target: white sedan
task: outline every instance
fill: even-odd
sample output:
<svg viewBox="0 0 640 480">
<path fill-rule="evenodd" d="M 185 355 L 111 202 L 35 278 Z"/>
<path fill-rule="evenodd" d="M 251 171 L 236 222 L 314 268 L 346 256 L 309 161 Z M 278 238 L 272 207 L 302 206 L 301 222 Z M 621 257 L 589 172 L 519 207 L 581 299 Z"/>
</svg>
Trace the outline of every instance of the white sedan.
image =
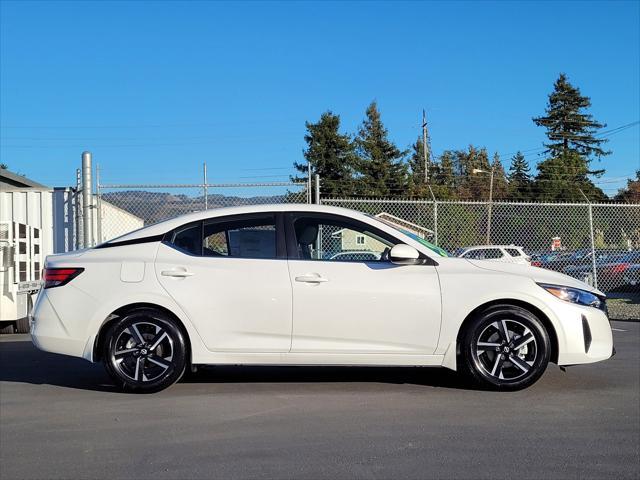
<svg viewBox="0 0 640 480">
<path fill-rule="evenodd" d="M 230 208 L 193 213 L 137 230 L 91 249 L 46 257 L 43 289 L 34 308 L 31 329 L 32 341 L 42 350 L 103 362 L 114 380 L 127 389 L 139 392 L 157 391 L 177 382 L 188 368 L 204 364 L 287 365 L 359 365 L 438 366 L 461 371 L 483 387 L 510 391 L 527 387 L 540 378 L 550 361 L 564 366 L 605 360 L 613 355 L 612 334 L 602 293 L 586 284 L 557 272 L 511 264 L 440 256 L 424 243 L 373 217 L 358 212 L 334 207 L 289 204 Z M 374 252 L 378 259 L 332 258 L 324 253 L 353 250 Z"/>
</svg>

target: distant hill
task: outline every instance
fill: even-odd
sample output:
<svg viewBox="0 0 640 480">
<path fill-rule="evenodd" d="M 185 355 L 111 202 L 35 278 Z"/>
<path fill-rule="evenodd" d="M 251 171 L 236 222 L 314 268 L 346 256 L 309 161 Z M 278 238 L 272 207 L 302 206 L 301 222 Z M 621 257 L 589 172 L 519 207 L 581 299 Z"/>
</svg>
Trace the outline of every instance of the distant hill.
<svg viewBox="0 0 640 480">
<path fill-rule="evenodd" d="M 184 214 L 204 209 L 204 196 L 191 197 L 183 194 L 175 194 L 164 192 L 155 192 L 131 190 L 125 191 L 102 193 L 102 199 L 126 211 L 143 219 L 146 225 Z M 248 197 L 228 196 L 217 194 L 207 194 L 208 209 L 224 207 L 249 205 L 303 201 L 302 195 L 295 193 L 290 193 L 281 195 Z"/>
</svg>

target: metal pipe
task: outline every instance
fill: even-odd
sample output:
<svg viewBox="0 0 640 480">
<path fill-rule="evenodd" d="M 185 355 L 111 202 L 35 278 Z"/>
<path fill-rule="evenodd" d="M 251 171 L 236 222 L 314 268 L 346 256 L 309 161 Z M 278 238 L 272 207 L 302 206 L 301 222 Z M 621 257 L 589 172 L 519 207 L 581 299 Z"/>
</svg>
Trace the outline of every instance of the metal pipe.
<svg viewBox="0 0 640 480">
<path fill-rule="evenodd" d="M 83 218 L 83 233 L 84 237 L 83 246 L 86 248 L 93 246 L 92 235 L 93 226 L 92 215 L 92 160 L 91 153 L 87 151 L 82 153 L 82 196 Z"/>
<path fill-rule="evenodd" d="M 319 205 L 320 203 L 320 175 L 316 174 L 315 177 L 315 203 Z"/>
<path fill-rule="evenodd" d="M 597 290 L 598 288 L 597 268 L 596 264 L 595 241 L 594 229 L 593 224 L 593 214 L 592 205 L 588 198 L 580 188 L 579 190 L 585 200 L 588 204 L 588 210 L 590 229 L 591 253 L 593 280 L 593 285 Z"/>
</svg>

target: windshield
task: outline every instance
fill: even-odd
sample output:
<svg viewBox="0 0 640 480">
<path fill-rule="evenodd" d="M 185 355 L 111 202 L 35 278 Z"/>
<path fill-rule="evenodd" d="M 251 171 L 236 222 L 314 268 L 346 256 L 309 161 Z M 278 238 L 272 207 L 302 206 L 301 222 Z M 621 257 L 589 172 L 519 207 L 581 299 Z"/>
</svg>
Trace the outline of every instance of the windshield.
<svg viewBox="0 0 640 480">
<path fill-rule="evenodd" d="M 392 222 L 382 218 L 369 215 L 370 217 L 374 218 L 384 224 L 409 237 L 418 242 L 422 245 L 430 249 L 434 253 L 439 256 L 444 257 L 449 257 L 450 255 L 443 249 L 435 245 L 416 234 L 397 225 Z"/>
</svg>

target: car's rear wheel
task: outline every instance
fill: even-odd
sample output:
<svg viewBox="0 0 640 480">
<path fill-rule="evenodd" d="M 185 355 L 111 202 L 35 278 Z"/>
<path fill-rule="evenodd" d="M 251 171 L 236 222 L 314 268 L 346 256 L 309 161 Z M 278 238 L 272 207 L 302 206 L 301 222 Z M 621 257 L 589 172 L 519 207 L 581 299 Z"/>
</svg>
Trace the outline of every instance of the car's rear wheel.
<svg viewBox="0 0 640 480">
<path fill-rule="evenodd" d="M 112 325 L 105 336 L 103 355 L 106 370 L 114 380 L 128 390 L 143 393 L 155 392 L 166 388 L 179 380 L 184 373 L 187 364 L 185 339 L 183 333 L 170 316 L 161 311 L 150 309 L 138 309 L 127 314 Z"/>
<path fill-rule="evenodd" d="M 472 320 L 465 331 L 461 340 L 461 366 L 474 382 L 485 388 L 501 390 L 518 390 L 528 387 L 537 381 L 545 371 L 550 357 L 550 343 L 549 336 L 542 322 L 529 311 L 516 306 L 506 305 L 497 305 L 483 311 Z"/>
</svg>

